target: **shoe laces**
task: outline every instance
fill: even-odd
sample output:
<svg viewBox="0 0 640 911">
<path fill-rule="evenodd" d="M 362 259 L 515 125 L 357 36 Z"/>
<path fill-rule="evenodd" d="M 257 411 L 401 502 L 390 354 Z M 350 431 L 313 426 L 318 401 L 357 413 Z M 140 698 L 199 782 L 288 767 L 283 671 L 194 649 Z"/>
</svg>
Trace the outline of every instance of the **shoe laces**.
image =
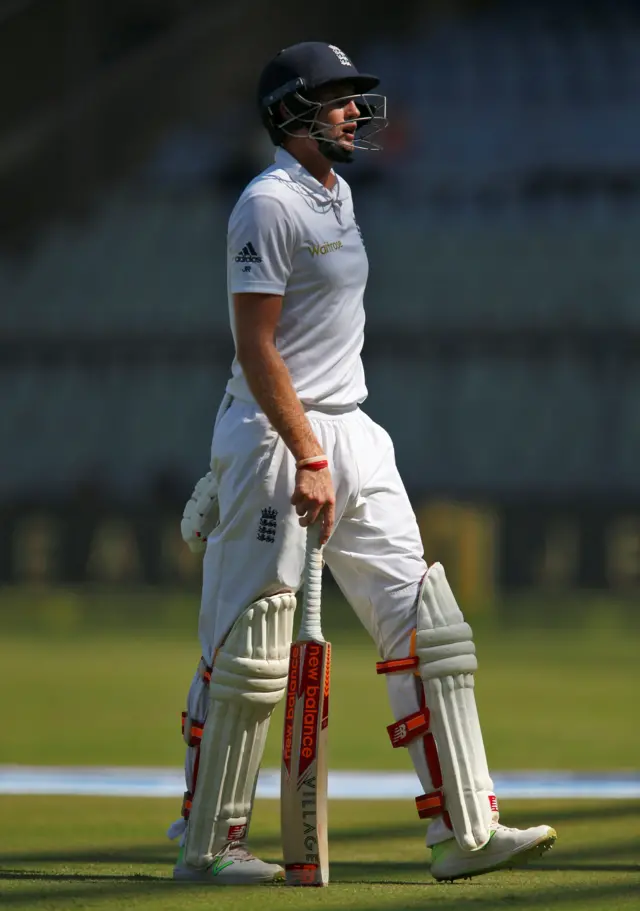
<svg viewBox="0 0 640 911">
<path fill-rule="evenodd" d="M 254 857 L 243 842 L 237 841 L 233 841 L 226 844 L 219 855 L 230 856 L 235 860 L 242 861 L 254 860 Z"/>
</svg>

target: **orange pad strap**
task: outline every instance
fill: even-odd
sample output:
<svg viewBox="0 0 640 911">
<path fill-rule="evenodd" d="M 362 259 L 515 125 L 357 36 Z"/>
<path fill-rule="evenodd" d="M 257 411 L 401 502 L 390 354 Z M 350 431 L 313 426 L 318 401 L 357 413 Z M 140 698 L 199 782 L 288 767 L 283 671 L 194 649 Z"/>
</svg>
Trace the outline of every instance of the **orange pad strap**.
<svg viewBox="0 0 640 911">
<path fill-rule="evenodd" d="M 392 747 L 397 748 L 406 746 L 417 737 L 425 734 L 429 728 L 430 717 L 428 709 L 425 707 L 416 712 L 401 719 L 391 725 L 387 726 L 387 730 L 390 738 Z"/>
<path fill-rule="evenodd" d="M 199 668 L 200 674 L 204 682 L 208 686 L 211 680 L 212 666 L 208 666 L 204 658 L 205 657 L 201 657 L 200 666 Z"/>
<path fill-rule="evenodd" d="M 400 673 L 414 671 L 418 666 L 419 660 L 417 656 L 411 656 L 405 658 L 393 659 L 376 663 L 376 670 L 377 674 L 385 674 Z"/>
<path fill-rule="evenodd" d="M 377 674 L 387 674 L 402 673 L 412 671 L 418 676 L 419 659 L 416 653 L 416 628 L 411 631 L 410 646 L 410 654 L 407 658 L 392 659 L 386 661 L 376 662 L 376 668 Z"/>
<path fill-rule="evenodd" d="M 184 793 L 181 814 L 186 821 L 189 817 L 189 815 L 191 810 L 193 797 L 192 792 L 187 790 Z"/>
<path fill-rule="evenodd" d="M 435 817 L 441 815 L 445 809 L 445 803 L 443 794 L 439 791 L 435 791 L 428 794 L 423 794 L 415 799 L 418 815 L 422 819 Z"/>
<path fill-rule="evenodd" d="M 204 723 L 196 720 L 191 720 L 191 724 L 189 732 L 189 737 L 187 742 L 189 747 L 195 747 L 199 746 L 202 739 L 204 727 Z M 187 712 L 182 712 L 182 734 L 184 739 L 185 733 L 185 728 L 187 721 Z"/>
</svg>

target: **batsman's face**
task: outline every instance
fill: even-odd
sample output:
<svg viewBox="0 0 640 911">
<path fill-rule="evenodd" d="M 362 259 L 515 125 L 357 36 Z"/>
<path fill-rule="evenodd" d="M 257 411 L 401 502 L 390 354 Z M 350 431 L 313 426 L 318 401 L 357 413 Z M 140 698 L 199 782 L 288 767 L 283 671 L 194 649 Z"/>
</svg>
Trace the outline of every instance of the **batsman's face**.
<svg viewBox="0 0 640 911">
<path fill-rule="evenodd" d="M 332 140 L 349 151 L 353 149 L 357 125 L 357 119 L 361 114 L 354 98 L 353 86 L 349 83 L 341 83 L 336 85 L 319 90 L 317 98 L 323 105 L 316 118 L 316 124 L 327 124 L 323 132 L 327 140 Z"/>
</svg>

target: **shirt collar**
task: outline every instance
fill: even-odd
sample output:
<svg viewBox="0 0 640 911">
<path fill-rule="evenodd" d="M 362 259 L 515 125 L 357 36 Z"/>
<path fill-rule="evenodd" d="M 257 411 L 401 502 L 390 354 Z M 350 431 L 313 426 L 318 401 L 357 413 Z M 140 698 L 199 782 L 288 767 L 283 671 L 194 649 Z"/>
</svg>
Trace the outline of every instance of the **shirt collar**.
<svg viewBox="0 0 640 911">
<path fill-rule="evenodd" d="M 282 147 L 277 147 L 275 154 L 275 161 L 276 165 L 282 168 L 297 182 L 303 185 L 314 192 L 319 194 L 330 200 L 337 199 L 339 192 L 339 183 L 338 179 L 331 190 L 325 187 L 304 168 L 297 159 Z"/>
</svg>

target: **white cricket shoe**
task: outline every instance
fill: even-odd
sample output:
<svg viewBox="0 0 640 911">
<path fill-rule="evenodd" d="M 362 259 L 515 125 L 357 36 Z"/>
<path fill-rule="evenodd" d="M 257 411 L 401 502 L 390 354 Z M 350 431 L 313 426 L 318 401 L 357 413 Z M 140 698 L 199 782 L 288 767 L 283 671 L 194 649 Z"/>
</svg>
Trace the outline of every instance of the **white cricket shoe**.
<svg viewBox="0 0 640 911">
<path fill-rule="evenodd" d="M 244 845 L 238 842 L 230 842 L 215 856 L 212 864 L 203 868 L 192 867 L 184 862 L 184 847 L 180 848 L 177 861 L 173 873 L 173 878 L 182 881 L 215 885 L 252 885 L 271 882 L 282 877 L 284 873 L 283 868 L 276 864 L 269 864 L 253 856 Z"/>
<path fill-rule="evenodd" d="M 545 825 L 525 829 L 509 828 L 495 822 L 491 827 L 490 838 L 486 845 L 476 851 L 464 851 L 454 838 L 432 845 L 431 875 L 438 881 L 470 877 L 526 863 L 530 860 L 542 855 L 554 845 L 558 834 L 554 829 Z"/>
</svg>

